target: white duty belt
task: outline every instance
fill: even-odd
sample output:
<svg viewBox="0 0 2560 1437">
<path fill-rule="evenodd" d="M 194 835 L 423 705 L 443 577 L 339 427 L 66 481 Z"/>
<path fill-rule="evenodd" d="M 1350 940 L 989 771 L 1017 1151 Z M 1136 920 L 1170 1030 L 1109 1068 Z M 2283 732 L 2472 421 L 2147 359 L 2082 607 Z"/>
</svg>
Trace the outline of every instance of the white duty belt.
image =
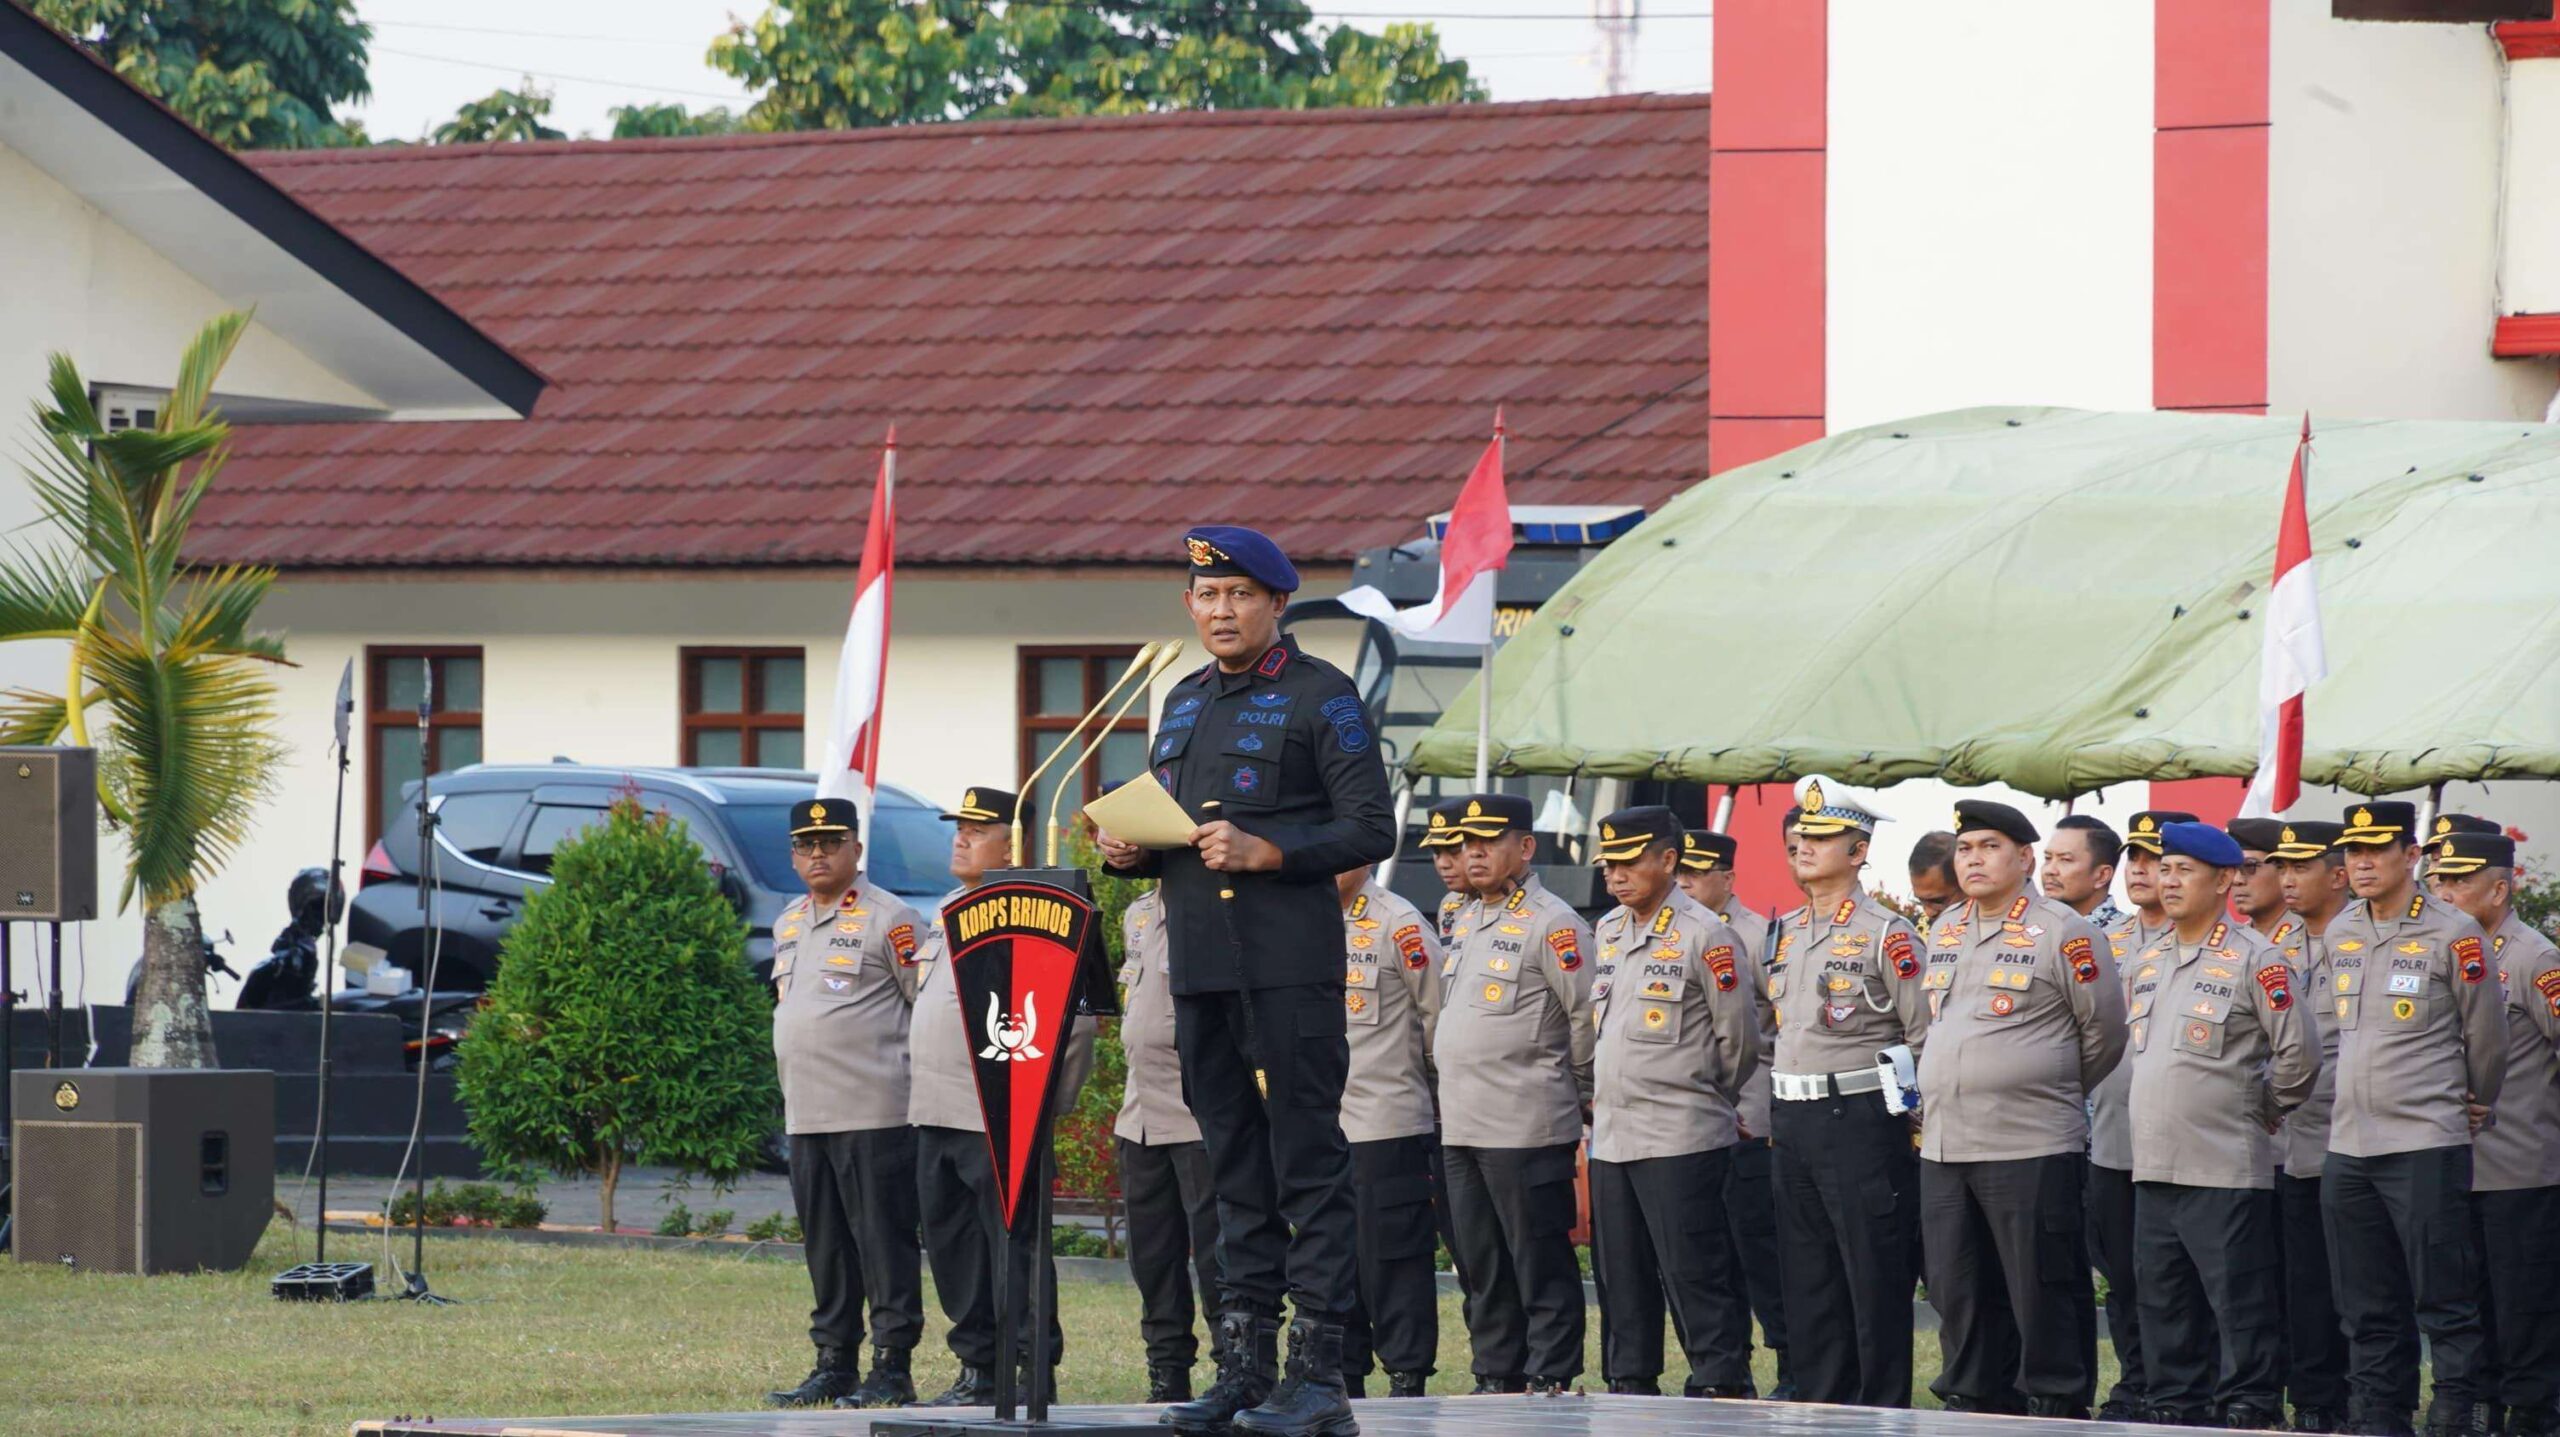
<svg viewBox="0 0 2560 1437">
<path fill-rule="evenodd" d="M 1830 1074 L 1772 1074 L 1772 1094 L 1776 1099 L 1792 1101 L 1816 1101 L 1826 1099 L 1835 1093 L 1844 1096 L 1880 1091 L 1882 1083 L 1879 1073 L 1873 1068 Z"/>
</svg>

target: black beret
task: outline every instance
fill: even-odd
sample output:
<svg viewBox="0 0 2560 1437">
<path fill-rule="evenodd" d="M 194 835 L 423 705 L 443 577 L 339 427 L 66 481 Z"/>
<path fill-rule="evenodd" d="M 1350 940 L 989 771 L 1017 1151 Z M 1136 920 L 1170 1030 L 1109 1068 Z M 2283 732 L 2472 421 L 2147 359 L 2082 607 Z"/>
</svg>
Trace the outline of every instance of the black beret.
<svg viewBox="0 0 2560 1437">
<path fill-rule="evenodd" d="M 1619 810 L 1604 817 L 1600 831 L 1599 860 L 1604 863 L 1636 860 L 1659 843 L 1679 844 L 1684 829 L 1670 808 L 1659 805 L 1646 805 Z"/>
<path fill-rule="evenodd" d="M 1731 836 L 1709 830 L 1699 829 L 1684 832 L 1682 867 L 1691 871 L 1704 872 L 1732 868 L 1738 856 L 1738 841 Z"/>
<path fill-rule="evenodd" d="M 815 798 L 795 804 L 791 810 L 791 836 L 796 837 L 806 834 L 835 832 L 858 833 L 859 811 L 851 800 L 842 798 Z"/>
<path fill-rule="evenodd" d="M 2040 838 L 2038 831 L 2022 812 L 2012 806 L 1993 801 L 1968 799 L 1956 802 L 1954 816 L 1954 831 L 1959 835 L 1971 831 L 1993 831 L 2022 844 L 2032 844 Z"/>
<path fill-rule="evenodd" d="M 2343 846 L 2377 845 L 2410 842 L 2415 840 L 2416 806 L 2411 802 L 2391 800 L 2360 803 L 2347 810 L 2339 843 Z"/>
<path fill-rule="evenodd" d="M 2226 825 L 2225 831 L 2244 848 L 2270 854 L 2280 845 L 2284 823 L 2272 818 L 2236 818 Z"/>
</svg>

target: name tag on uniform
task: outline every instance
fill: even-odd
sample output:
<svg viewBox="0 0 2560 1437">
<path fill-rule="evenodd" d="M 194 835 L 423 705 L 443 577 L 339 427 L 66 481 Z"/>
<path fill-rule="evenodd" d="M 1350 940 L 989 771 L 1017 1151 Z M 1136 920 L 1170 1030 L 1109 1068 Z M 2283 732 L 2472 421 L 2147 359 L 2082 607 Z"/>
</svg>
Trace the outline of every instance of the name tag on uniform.
<svg viewBox="0 0 2560 1437">
<path fill-rule="evenodd" d="M 2424 975 L 2420 973 L 2394 973 L 2389 976 L 2388 985 L 2388 993 L 2395 995 L 2418 995 L 2424 992 Z"/>
</svg>

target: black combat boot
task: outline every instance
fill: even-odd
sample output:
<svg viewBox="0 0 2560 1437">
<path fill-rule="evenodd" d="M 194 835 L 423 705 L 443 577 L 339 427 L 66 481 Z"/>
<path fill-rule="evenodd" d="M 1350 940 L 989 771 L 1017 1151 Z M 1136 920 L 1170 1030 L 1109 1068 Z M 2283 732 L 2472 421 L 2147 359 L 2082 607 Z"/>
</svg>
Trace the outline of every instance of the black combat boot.
<svg viewBox="0 0 2560 1437">
<path fill-rule="evenodd" d="M 1661 1396 L 1658 1378 L 1612 1378 L 1607 1380 L 1607 1392 L 1612 1395 Z"/>
<path fill-rule="evenodd" d="M 1389 1371 L 1388 1376 L 1389 1384 L 1387 1394 L 1388 1398 L 1418 1398 L 1426 1395 L 1429 1373 L 1418 1371 Z"/>
<path fill-rule="evenodd" d="M 2209 1408 L 2183 1408 L 2159 1404 L 2150 1404 L 2145 1407 L 2141 1421 L 2148 1425 L 2175 1427 L 2212 1427 L 2220 1425 L 2218 1415 Z"/>
<path fill-rule="evenodd" d="M 1527 1391 L 1527 1378 L 1514 1374 L 1477 1374 L 1471 1395 L 1517 1394 Z"/>
<path fill-rule="evenodd" d="M 2087 1420 L 2091 1414 L 2085 1405 L 2071 1398 L 2030 1396 L 2027 1403 L 2029 1416 L 2073 1420 Z"/>
<path fill-rule="evenodd" d="M 851 1394 L 836 1399 L 834 1405 L 839 1408 L 892 1408 L 915 1404 L 917 1396 L 911 1373 L 911 1350 L 874 1347 L 871 1373 Z"/>
<path fill-rule="evenodd" d="M 1034 1401 L 1033 1368 L 1025 1361 L 1017 1365 L 1017 1388 L 1018 1400 L 1026 1408 Z M 1058 1372 L 1053 1366 L 1045 1375 L 1045 1384 L 1036 1394 L 1045 1404 L 1054 1406 L 1057 1402 L 1058 1384 Z"/>
<path fill-rule="evenodd" d="M 2560 1432 L 2560 1405 L 2545 1404 L 2537 1406 L 2518 1406 L 2508 1409 L 2505 1437 L 2552 1437 Z"/>
<path fill-rule="evenodd" d="M 2406 1409 L 2359 1399 L 2351 1399 L 2348 1422 L 2343 1430 L 2358 1437 L 2416 1437 Z"/>
<path fill-rule="evenodd" d="M 1532 1375 L 1526 1379 L 1525 1390 L 1528 1395 L 1539 1396 L 1563 1396 L 1569 1391 L 1569 1378 Z"/>
<path fill-rule="evenodd" d="M 1166 1408 L 1160 1421 L 1184 1434 L 1223 1434 L 1238 1415 L 1259 1405 L 1278 1384 L 1278 1324 L 1275 1318 L 1231 1310 L 1220 1317 L 1215 1342 L 1219 1377 L 1199 1399 Z"/>
<path fill-rule="evenodd" d="M 2455 1400 L 2439 1395 L 2430 1403 L 2425 1426 L 2426 1437 L 2487 1437 L 2489 1414 L 2487 1404 Z"/>
<path fill-rule="evenodd" d="M 1343 1325 L 1301 1315 L 1290 1324 L 1288 1360 L 1284 1375 L 1263 1404 L 1238 1414 L 1233 1421 L 1233 1431 L 1253 1437 L 1355 1437 L 1360 1429 L 1353 1415 L 1342 1375 Z"/>
<path fill-rule="evenodd" d="M 1768 1395 L 1768 1400 L 1775 1402 L 1794 1402 L 1798 1400 L 1799 1394 L 1786 1348 L 1779 1348 L 1775 1350 L 1776 1374 L 1774 1385 Z"/>
<path fill-rule="evenodd" d="M 951 1407 L 992 1406 L 995 1400 L 996 1386 L 994 1375 L 986 1369 L 963 1363 L 949 1389 L 918 1405 L 929 1407 Z"/>
<path fill-rule="evenodd" d="M 1739 1384 L 1696 1384 L 1684 1386 L 1683 1396 L 1689 1398 L 1742 1400 L 1755 1400 L 1758 1395 L 1754 1386 L 1747 1382 Z"/>
<path fill-rule="evenodd" d="M 817 1349 L 815 1367 L 795 1388 L 768 1393 L 767 1405 L 778 1408 L 823 1407 L 854 1392 L 860 1383 L 858 1364 L 841 1349 L 821 1347 Z"/>
<path fill-rule="evenodd" d="M 2129 1423 L 2143 1423 L 2146 1404 L 2140 1391 L 2119 1383 L 2100 1406 L 2095 1415 L 2096 1420 Z"/>
<path fill-rule="evenodd" d="M 1192 1397 L 1189 1365 L 1166 1364 L 1150 1364 L 1147 1403 L 1156 1405 L 1189 1402 Z"/>
<path fill-rule="evenodd" d="M 2345 1412 L 2334 1408 L 2298 1405 L 2294 1408 L 2291 1431 L 2303 1434 L 2336 1434 L 2348 1430 Z"/>
<path fill-rule="evenodd" d="M 2235 1401 L 2222 1406 L 2220 1425 L 2229 1430 L 2254 1431 L 2283 1431 L 2286 1425 L 2280 1409 L 2244 1401 Z"/>
</svg>

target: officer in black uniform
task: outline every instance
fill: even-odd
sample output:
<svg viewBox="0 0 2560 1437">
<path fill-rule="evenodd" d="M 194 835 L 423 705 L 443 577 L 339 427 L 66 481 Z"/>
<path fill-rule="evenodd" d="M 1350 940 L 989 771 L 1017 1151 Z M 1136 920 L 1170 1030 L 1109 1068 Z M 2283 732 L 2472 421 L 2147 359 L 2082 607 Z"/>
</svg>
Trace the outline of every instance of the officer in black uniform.
<svg viewBox="0 0 2560 1437">
<path fill-rule="evenodd" d="M 1101 834 L 1105 862 L 1116 872 L 1162 879 L 1182 1080 L 1202 1133 L 1220 1206 L 1221 1306 L 1217 1381 L 1199 1401 L 1168 1408 L 1164 1421 L 1184 1432 L 1238 1431 L 1265 1437 L 1355 1433 L 1340 1368 L 1345 1319 L 1357 1303 L 1350 1148 L 1338 1121 L 1348 1064 L 1341 909 L 1334 876 L 1390 856 L 1396 839 L 1389 788 L 1370 723 L 1348 677 L 1279 634 L 1278 621 L 1299 577 L 1272 541 L 1251 529 L 1204 525 L 1185 536 L 1191 572 L 1185 603 L 1211 661 L 1168 693 L 1149 759 L 1158 780 L 1200 824 L 1187 848 L 1153 851 Z M 1278 1372 L 1277 1323 L 1284 1291 L 1294 1304 L 1287 1380 Z"/>
</svg>

